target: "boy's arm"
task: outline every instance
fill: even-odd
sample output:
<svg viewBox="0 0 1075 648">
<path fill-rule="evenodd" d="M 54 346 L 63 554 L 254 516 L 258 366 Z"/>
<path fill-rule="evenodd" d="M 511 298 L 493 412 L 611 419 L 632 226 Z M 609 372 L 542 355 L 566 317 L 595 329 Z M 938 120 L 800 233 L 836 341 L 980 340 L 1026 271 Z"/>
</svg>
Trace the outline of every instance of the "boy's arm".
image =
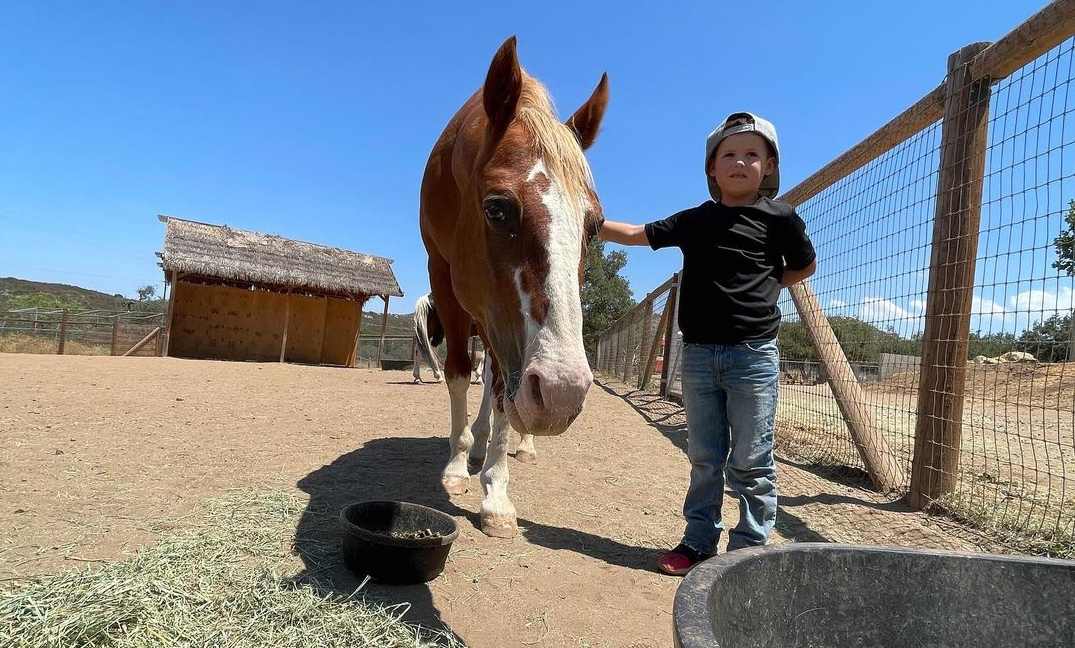
<svg viewBox="0 0 1075 648">
<path fill-rule="evenodd" d="M 598 235 L 601 240 L 608 241 L 625 245 L 649 245 L 650 243 L 646 234 L 645 226 L 605 220 L 603 223 Z"/>
<path fill-rule="evenodd" d="M 787 268 L 784 269 L 780 282 L 782 287 L 788 287 L 800 282 L 813 275 L 816 271 L 816 259 L 804 268 L 798 270 L 794 270 Z"/>
</svg>

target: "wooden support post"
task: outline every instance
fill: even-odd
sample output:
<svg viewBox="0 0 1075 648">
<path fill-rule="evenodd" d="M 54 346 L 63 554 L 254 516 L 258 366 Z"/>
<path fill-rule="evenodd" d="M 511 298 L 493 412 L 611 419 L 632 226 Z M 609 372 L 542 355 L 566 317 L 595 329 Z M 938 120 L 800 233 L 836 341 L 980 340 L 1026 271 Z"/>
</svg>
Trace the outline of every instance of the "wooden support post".
<svg viewBox="0 0 1075 648">
<path fill-rule="evenodd" d="M 883 433 L 875 424 L 860 385 L 808 281 L 791 286 L 790 291 L 800 317 L 809 334 L 838 406 L 850 432 L 854 444 L 873 483 L 881 492 L 890 492 L 900 487 L 904 480 L 904 472 L 893 454 Z"/>
<path fill-rule="evenodd" d="M 328 297 L 323 297 L 323 308 L 324 306 L 322 329 L 322 338 L 319 353 L 319 364 L 325 364 L 324 355 L 325 341 L 327 336 L 328 312 L 329 304 Z"/>
<path fill-rule="evenodd" d="M 653 313 L 653 302 L 652 298 L 647 298 L 642 309 L 643 316 L 642 335 L 640 343 L 639 364 L 640 375 L 639 375 L 636 383 L 638 389 L 642 389 L 643 383 L 648 382 L 648 378 L 647 373 L 650 369 L 649 357 L 655 341 L 651 340 L 651 336 L 653 325 L 652 321 Z"/>
<path fill-rule="evenodd" d="M 280 364 L 285 362 L 288 336 L 288 332 L 290 320 L 290 291 L 285 293 L 285 315 L 279 359 Z"/>
<path fill-rule="evenodd" d="M 166 284 L 170 286 L 167 310 L 164 325 L 164 336 L 161 351 L 161 356 L 166 357 L 169 355 L 170 347 L 170 342 L 172 335 L 174 323 L 174 310 L 175 294 L 177 290 L 177 284 L 180 276 L 178 272 L 172 271 L 170 274 L 170 281 Z"/>
<path fill-rule="evenodd" d="M 989 43 L 975 43 L 960 49 L 949 57 L 934 221 L 918 399 L 918 410 L 909 503 L 919 510 L 954 490 L 958 476 L 968 348 L 986 147 L 991 78 L 973 78 L 969 65 L 976 55 L 988 47 Z"/>
<path fill-rule="evenodd" d="M 64 355 L 65 342 L 68 314 L 67 308 L 62 311 L 61 321 L 59 325 L 58 338 L 58 344 L 57 355 Z"/>
<path fill-rule="evenodd" d="M 387 294 L 381 297 L 384 301 L 384 306 L 382 318 L 382 323 L 378 351 L 378 365 L 380 365 L 383 358 L 384 344 L 389 307 L 389 300 L 390 298 Z"/>
<path fill-rule="evenodd" d="M 633 342 L 633 330 L 630 321 L 628 320 L 624 322 L 626 343 L 624 351 L 623 370 L 622 380 L 625 384 L 629 384 L 629 374 L 630 364 L 633 354 L 633 350 L 632 346 Z"/>
<path fill-rule="evenodd" d="M 127 357 L 132 355 L 138 351 L 156 336 L 158 336 L 162 331 L 162 327 L 157 326 L 151 332 L 124 353 L 122 357 Z"/>
<path fill-rule="evenodd" d="M 678 294 L 681 274 L 675 273 L 665 308 L 666 312 L 670 311 L 668 316 L 664 321 L 664 338 L 663 361 L 660 386 L 660 392 L 663 397 L 667 397 L 669 388 L 672 381 L 670 374 L 672 344 L 677 325 Z"/>
<path fill-rule="evenodd" d="M 117 356 L 117 351 L 119 324 L 119 315 L 117 314 L 113 316 L 113 320 L 110 356 Z"/>
<path fill-rule="evenodd" d="M 363 318 L 363 308 L 364 301 L 360 301 L 355 303 L 357 304 L 357 314 L 358 318 L 352 351 L 348 364 L 348 366 L 352 368 L 357 367 L 360 340 Z"/>
</svg>

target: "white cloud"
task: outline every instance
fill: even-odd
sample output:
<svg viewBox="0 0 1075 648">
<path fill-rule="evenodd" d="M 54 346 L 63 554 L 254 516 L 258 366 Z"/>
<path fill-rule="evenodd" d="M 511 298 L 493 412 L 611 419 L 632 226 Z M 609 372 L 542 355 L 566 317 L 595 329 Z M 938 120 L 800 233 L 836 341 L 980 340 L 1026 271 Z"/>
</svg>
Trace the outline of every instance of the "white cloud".
<svg viewBox="0 0 1075 648">
<path fill-rule="evenodd" d="M 894 320 L 908 319 L 916 317 L 916 314 L 901 307 L 894 302 L 880 297 L 866 297 L 860 307 L 859 318 L 865 321 L 876 323 L 881 322 L 890 323 Z"/>
<path fill-rule="evenodd" d="M 829 303 L 829 307 L 835 309 L 844 307 L 848 305 L 848 303 L 842 300 L 838 299 L 831 299 Z"/>
<path fill-rule="evenodd" d="M 1032 315 L 1036 312 L 1047 311 L 1051 312 L 1071 310 L 1073 305 L 1073 290 L 1068 287 L 1061 287 L 1057 293 L 1043 290 L 1027 290 L 1019 293 L 1009 299 L 1010 310 L 1019 311 L 1029 311 Z"/>
<path fill-rule="evenodd" d="M 1022 330 L 1057 314 L 1065 314 L 1071 312 L 1075 306 L 1075 292 L 1069 287 L 1060 287 L 1056 293 L 1045 290 L 1029 290 L 1021 292 L 1009 298 L 1007 308 L 1009 320 L 1017 331 Z"/>
</svg>

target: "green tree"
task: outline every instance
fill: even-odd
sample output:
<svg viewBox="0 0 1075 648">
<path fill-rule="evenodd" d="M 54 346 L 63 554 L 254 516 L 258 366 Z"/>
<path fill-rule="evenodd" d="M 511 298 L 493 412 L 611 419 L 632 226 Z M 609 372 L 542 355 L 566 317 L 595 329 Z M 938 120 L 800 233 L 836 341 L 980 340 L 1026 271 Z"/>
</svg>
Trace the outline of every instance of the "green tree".
<svg viewBox="0 0 1075 648">
<path fill-rule="evenodd" d="M 782 322 L 778 336 L 778 341 L 781 357 L 786 360 L 801 361 L 817 361 L 817 356 L 804 324 L 798 320 Z"/>
<path fill-rule="evenodd" d="M 624 252 L 617 250 L 605 253 L 604 242 L 594 238 L 588 246 L 581 298 L 583 315 L 583 329 L 585 346 L 588 353 L 592 352 L 596 346 L 598 334 L 605 330 L 633 306 L 634 302 L 628 281 L 618 274 L 627 263 L 627 257 Z"/>
<path fill-rule="evenodd" d="M 1020 350 L 1032 354 L 1041 362 L 1062 362 L 1068 359 L 1069 343 L 1075 333 L 1072 329 L 1073 316 L 1058 313 L 1028 329 L 1020 336 L 1018 345 Z"/>
<path fill-rule="evenodd" d="M 146 302 L 152 300 L 156 293 L 155 286 L 151 285 L 146 285 L 137 289 L 138 298 L 139 302 Z"/>
<path fill-rule="evenodd" d="M 1057 258 L 1052 266 L 1070 276 L 1075 276 L 1075 200 L 1071 200 L 1065 219 L 1065 226 L 1054 241 Z M 1075 362 L 1075 327 L 1071 322 L 1075 317 L 1075 311 L 1067 317 L 1069 331 L 1067 341 L 1067 352 L 1063 358 L 1059 358 L 1054 361 L 1061 361 L 1065 359 L 1070 362 Z"/>
</svg>

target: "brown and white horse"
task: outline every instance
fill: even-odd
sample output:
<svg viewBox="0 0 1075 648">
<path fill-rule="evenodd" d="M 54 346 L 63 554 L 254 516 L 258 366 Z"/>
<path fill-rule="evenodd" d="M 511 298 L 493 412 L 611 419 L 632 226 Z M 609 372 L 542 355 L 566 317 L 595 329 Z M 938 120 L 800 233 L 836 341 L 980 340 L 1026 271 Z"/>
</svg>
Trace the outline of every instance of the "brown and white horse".
<svg viewBox="0 0 1075 648">
<path fill-rule="evenodd" d="M 481 509 L 481 529 L 490 536 L 511 537 L 517 533 L 516 513 L 508 495 L 507 453 L 509 422 L 522 434 L 557 435 L 565 431 L 581 410 L 592 376 L 583 348 L 580 292 L 586 245 L 600 224 L 601 208 L 583 150 L 594 142 L 608 101 L 607 76 L 603 76 L 589 100 L 563 124 L 556 117 L 545 88 L 519 66 L 514 36 L 503 44 L 492 59 L 484 84 L 451 119 L 431 152 L 422 182 L 420 216 L 422 237 L 429 256 L 429 277 L 447 340 L 446 376 L 451 408 L 450 457 L 441 479 L 448 494 L 465 493 L 469 478 L 467 456 L 475 440 L 469 426 L 466 395 L 472 368 L 466 340 L 475 327 L 492 357 L 493 424 L 480 477 L 484 493 Z"/>
</svg>

